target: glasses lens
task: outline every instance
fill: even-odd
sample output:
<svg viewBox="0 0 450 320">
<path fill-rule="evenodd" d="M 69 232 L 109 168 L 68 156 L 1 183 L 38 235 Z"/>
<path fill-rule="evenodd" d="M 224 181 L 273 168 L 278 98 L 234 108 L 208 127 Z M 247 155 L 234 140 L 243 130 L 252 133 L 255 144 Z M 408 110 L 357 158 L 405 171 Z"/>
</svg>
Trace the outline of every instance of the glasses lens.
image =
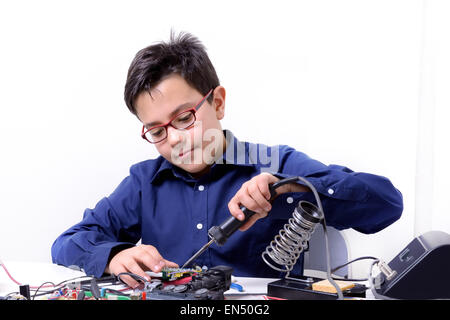
<svg viewBox="0 0 450 320">
<path fill-rule="evenodd" d="M 163 127 L 156 127 L 158 128 L 154 128 L 147 132 L 146 131 L 145 137 L 150 141 L 153 143 L 156 143 L 166 138 L 167 134 L 166 129 Z"/>
<path fill-rule="evenodd" d="M 195 116 L 193 112 L 191 111 L 186 111 L 177 116 L 172 122 L 172 126 L 178 129 L 184 129 L 190 127 L 195 121 Z"/>
</svg>

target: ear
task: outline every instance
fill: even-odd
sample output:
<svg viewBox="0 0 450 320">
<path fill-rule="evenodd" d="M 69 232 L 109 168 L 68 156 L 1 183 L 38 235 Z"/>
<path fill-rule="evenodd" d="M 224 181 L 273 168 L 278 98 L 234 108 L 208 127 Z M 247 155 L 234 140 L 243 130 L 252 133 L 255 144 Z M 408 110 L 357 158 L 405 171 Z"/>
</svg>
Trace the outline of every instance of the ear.
<svg viewBox="0 0 450 320">
<path fill-rule="evenodd" d="M 222 86 L 218 86 L 214 89 L 213 94 L 213 102 L 212 104 L 215 109 L 216 113 L 216 116 L 218 120 L 222 120 L 224 117 L 225 104 L 226 92 L 225 88 Z"/>
</svg>

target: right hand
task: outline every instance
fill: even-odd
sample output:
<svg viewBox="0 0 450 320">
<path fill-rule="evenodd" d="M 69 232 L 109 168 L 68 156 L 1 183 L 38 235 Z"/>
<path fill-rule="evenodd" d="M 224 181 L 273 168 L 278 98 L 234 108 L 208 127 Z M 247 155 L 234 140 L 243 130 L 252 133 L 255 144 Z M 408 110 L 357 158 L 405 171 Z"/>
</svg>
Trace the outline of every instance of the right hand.
<svg viewBox="0 0 450 320">
<path fill-rule="evenodd" d="M 169 267 L 178 268 L 179 266 L 174 262 L 169 261 L 163 258 L 155 247 L 150 245 L 141 245 L 123 250 L 113 256 L 105 270 L 106 273 L 117 275 L 123 272 L 128 272 L 136 274 L 144 278 L 149 282 L 150 278 L 145 272 L 146 271 L 160 272 L 165 267 Z M 140 283 L 129 276 L 124 275 L 119 278 L 132 288 L 136 288 Z"/>
<path fill-rule="evenodd" d="M 240 207 L 244 206 L 248 209 L 254 211 L 255 213 L 248 221 L 239 228 L 239 230 L 244 231 L 248 229 L 259 219 L 266 217 L 272 206 L 270 202 L 271 196 L 269 185 L 279 181 L 279 178 L 266 172 L 263 172 L 244 183 L 228 204 L 229 211 L 235 218 L 241 221 L 245 221 L 245 216 Z M 310 189 L 299 184 L 294 183 L 290 183 L 276 188 L 276 193 L 275 197 L 281 194 L 289 192 L 308 192 Z"/>
</svg>

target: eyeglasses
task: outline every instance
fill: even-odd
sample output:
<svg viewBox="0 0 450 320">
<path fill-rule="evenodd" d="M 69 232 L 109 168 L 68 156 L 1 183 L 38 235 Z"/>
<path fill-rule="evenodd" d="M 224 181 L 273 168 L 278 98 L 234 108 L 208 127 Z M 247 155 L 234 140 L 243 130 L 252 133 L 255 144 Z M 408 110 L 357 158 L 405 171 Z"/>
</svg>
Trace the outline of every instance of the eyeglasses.
<svg viewBox="0 0 450 320">
<path fill-rule="evenodd" d="M 201 100 L 196 106 L 190 109 L 184 111 L 174 116 L 170 121 L 165 124 L 157 125 L 145 130 L 145 125 L 143 126 L 141 136 L 144 139 L 153 144 L 160 142 L 167 138 L 167 127 L 170 126 L 176 129 L 186 129 L 190 127 L 195 123 L 196 119 L 195 114 L 198 110 L 208 98 L 213 91 L 212 88 Z"/>
</svg>

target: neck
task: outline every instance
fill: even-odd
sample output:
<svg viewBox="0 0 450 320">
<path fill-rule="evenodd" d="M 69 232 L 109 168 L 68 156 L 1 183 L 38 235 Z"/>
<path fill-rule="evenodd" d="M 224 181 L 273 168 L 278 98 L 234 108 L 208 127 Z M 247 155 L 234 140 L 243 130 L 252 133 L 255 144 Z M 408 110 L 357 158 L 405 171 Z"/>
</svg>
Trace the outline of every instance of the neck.
<svg viewBox="0 0 450 320">
<path fill-rule="evenodd" d="M 213 150 L 214 154 L 209 162 L 210 164 L 209 164 L 202 170 L 198 172 L 188 174 L 194 179 L 198 179 L 209 172 L 211 170 L 212 164 L 216 162 L 219 158 L 223 156 L 227 147 L 227 143 L 226 139 L 224 135 L 221 135 L 222 143 L 222 148 L 217 150 L 215 153 L 216 149 Z M 210 143 L 214 143 L 214 140 L 213 142 Z"/>
</svg>

